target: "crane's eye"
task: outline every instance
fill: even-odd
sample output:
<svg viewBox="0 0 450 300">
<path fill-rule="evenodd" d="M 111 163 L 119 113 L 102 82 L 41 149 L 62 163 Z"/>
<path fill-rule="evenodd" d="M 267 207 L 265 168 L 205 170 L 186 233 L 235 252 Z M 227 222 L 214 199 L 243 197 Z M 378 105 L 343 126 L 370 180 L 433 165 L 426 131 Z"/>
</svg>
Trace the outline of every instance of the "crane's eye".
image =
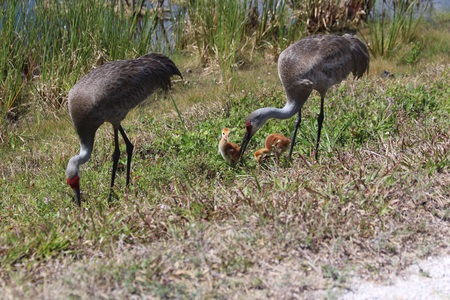
<svg viewBox="0 0 450 300">
<path fill-rule="evenodd" d="M 251 132 L 252 129 L 252 125 L 250 121 L 246 121 L 246 128 L 248 132 Z"/>
</svg>

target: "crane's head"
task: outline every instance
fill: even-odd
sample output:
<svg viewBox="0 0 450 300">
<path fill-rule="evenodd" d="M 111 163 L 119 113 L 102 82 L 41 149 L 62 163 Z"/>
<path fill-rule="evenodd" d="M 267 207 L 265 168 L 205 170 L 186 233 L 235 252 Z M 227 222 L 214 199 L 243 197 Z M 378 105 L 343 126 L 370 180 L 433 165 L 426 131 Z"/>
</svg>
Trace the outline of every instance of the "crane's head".
<svg viewBox="0 0 450 300">
<path fill-rule="evenodd" d="M 67 178 L 66 180 L 69 185 L 73 190 L 74 191 L 76 200 L 78 205 L 80 206 L 81 204 L 80 184 L 80 177 L 77 175 L 76 175 L 72 178 Z"/>
<path fill-rule="evenodd" d="M 259 129 L 266 121 L 268 119 L 264 118 L 258 111 L 260 110 L 256 110 L 256 111 L 251 114 L 250 114 L 245 123 L 246 128 L 246 132 L 243 139 L 240 150 L 239 157 L 241 160 L 243 153 L 244 153 L 249 142 L 254 135 Z"/>
<path fill-rule="evenodd" d="M 73 156 L 69 161 L 66 171 L 66 180 L 69 185 L 73 190 L 75 194 L 76 201 L 79 206 L 81 205 L 80 185 L 79 168 L 79 156 Z"/>
</svg>

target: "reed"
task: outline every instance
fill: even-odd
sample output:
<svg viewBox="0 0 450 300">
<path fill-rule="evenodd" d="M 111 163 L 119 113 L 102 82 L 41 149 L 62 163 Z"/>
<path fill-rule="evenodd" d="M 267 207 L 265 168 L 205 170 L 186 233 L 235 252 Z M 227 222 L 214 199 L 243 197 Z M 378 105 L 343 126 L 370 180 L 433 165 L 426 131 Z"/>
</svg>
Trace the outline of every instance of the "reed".
<svg viewBox="0 0 450 300">
<path fill-rule="evenodd" d="M 260 21 L 256 35 L 256 44 L 266 46 L 272 53 L 275 58 L 289 45 L 302 37 L 306 34 L 306 27 L 299 17 L 300 16 L 297 10 L 290 7 L 289 1 L 283 1 L 270 0 L 262 2 Z"/>
<path fill-rule="evenodd" d="M 0 17 L 1 30 L 0 33 L 0 43 L 5 46 L 0 48 L 0 80 L 1 84 L 0 99 L 0 109 L 2 113 L 2 121 L 6 118 L 15 118 L 16 112 L 15 103 L 19 102 L 23 94 L 25 82 L 28 77 L 31 70 L 30 63 L 34 60 L 30 56 L 30 44 L 26 38 L 26 29 L 31 21 L 27 16 L 27 7 L 24 2 L 15 4 L 7 3 L 2 6 Z"/>
<path fill-rule="evenodd" d="M 343 1 L 341 0 L 316 0 L 312 1 L 298 0 L 289 1 L 291 8 L 296 11 L 299 18 L 306 25 L 307 30 L 310 34 L 318 32 L 334 32 L 353 31 L 366 21 L 375 3 L 375 0 L 368 1 L 352 0 Z"/>
<path fill-rule="evenodd" d="M 159 21 L 148 9 L 143 16 L 129 13 L 127 9 L 105 0 L 84 0 L 80 1 L 33 2 L 19 1 L 8 2 L 2 5 L 0 43 L 10 46 L 0 48 L 0 80 L 1 84 L 0 99 L 0 114 L 3 120 L 16 117 L 24 103 L 38 103 L 42 101 L 48 103 L 53 107 L 60 107 L 64 102 L 65 96 L 72 85 L 93 67 L 105 61 L 139 56 L 148 52 L 162 50 L 167 44 L 152 32 Z"/>
<path fill-rule="evenodd" d="M 183 40 L 183 47 L 187 44 L 195 45 L 201 62 L 206 65 L 218 66 L 221 75 L 220 82 L 228 82 L 233 78 L 232 73 L 243 62 L 248 54 L 262 47 L 273 52 L 275 58 L 284 48 L 305 34 L 304 27 L 298 19 L 295 12 L 288 5 L 288 1 L 280 0 L 261 1 L 247 0 L 241 1 L 221 0 L 211 1 L 203 0 L 197 1 L 191 0 L 186 7 L 188 31 L 191 40 Z"/>
<path fill-rule="evenodd" d="M 368 21 L 367 26 L 368 32 L 361 31 L 362 36 L 369 48 L 371 55 L 375 57 L 383 57 L 388 58 L 397 55 L 405 45 L 410 45 L 416 42 L 417 36 L 417 31 L 418 25 L 422 23 L 424 14 L 429 7 L 430 1 L 422 1 L 417 0 L 406 3 L 399 1 L 392 1 L 392 7 L 387 7 L 387 4 L 383 1 L 380 11 L 375 13 L 374 17 Z M 417 52 L 417 44 L 412 48 Z"/>
<path fill-rule="evenodd" d="M 246 18 L 246 13 L 247 1 L 216 0 L 216 1 L 201 0 L 197 1 L 191 0 L 188 5 L 187 10 L 191 34 L 199 55 L 204 63 L 208 61 L 219 67 L 221 78 L 218 80 L 223 83 L 227 83 L 232 79 L 233 65 L 237 62 L 236 58 L 239 53 L 239 49 L 242 45 L 244 38 L 244 25 Z"/>
</svg>

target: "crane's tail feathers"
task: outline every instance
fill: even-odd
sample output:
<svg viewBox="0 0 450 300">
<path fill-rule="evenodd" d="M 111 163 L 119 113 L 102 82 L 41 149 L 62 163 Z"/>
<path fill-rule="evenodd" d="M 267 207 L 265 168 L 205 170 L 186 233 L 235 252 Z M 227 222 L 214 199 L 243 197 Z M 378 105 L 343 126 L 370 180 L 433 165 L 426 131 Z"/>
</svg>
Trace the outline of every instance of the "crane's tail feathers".
<svg viewBox="0 0 450 300">
<path fill-rule="evenodd" d="M 353 57 L 354 63 L 354 67 L 352 72 L 356 79 L 361 78 L 364 74 L 369 72 L 369 66 L 370 58 L 368 50 L 366 45 L 360 40 L 355 36 L 351 36 L 347 34 L 346 36 L 350 36 L 351 46 L 351 52 Z"/>
<path fill-rule="evenodd" d="M 171 87 L 170 77 L 177 75 L 183 78 L 181 73 L 178 68 L 172 60 L 163 54 L 152 52 L 138 58 L 148 62 L 148 67 L 147 69 L 157 86 L 167 92 Z"/>
</svg>

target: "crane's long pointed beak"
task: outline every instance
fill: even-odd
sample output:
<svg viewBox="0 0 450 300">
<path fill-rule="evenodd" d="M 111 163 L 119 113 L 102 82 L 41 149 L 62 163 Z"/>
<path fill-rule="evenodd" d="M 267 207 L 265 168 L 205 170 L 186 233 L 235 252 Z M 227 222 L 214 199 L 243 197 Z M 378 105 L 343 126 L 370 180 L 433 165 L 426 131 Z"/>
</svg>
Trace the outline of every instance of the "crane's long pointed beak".
<svg viewBox="0 0 450 300">
<path fill-rule="evenodd" d="M 75 194 L 75 196 L 77 203 L 78 206 L 81 206 L 81 196 L 80 189 L 78 188 L 73 188 L 73 190 Z"/>
<path fill-rule="evenodd" d="M 73 190 L 75 194 L 75 196 L 78 206 L 81 206 L 81 199 L 80 186 L 80 182 L 79 184 L 80 179 L 78 175 L 77 175 L 73 178 L 67 178 L 66 180 L 67 182 Z"/>
<path fill-rule="evenodd" d="M 242 160 L 242 156 L 244 153 L 249 142 L 251 138 L 250 133 L 248 132 L 246 132 L 243 139 L 240 149 L 239 155 L 239 159 Z"/>
</svg>

